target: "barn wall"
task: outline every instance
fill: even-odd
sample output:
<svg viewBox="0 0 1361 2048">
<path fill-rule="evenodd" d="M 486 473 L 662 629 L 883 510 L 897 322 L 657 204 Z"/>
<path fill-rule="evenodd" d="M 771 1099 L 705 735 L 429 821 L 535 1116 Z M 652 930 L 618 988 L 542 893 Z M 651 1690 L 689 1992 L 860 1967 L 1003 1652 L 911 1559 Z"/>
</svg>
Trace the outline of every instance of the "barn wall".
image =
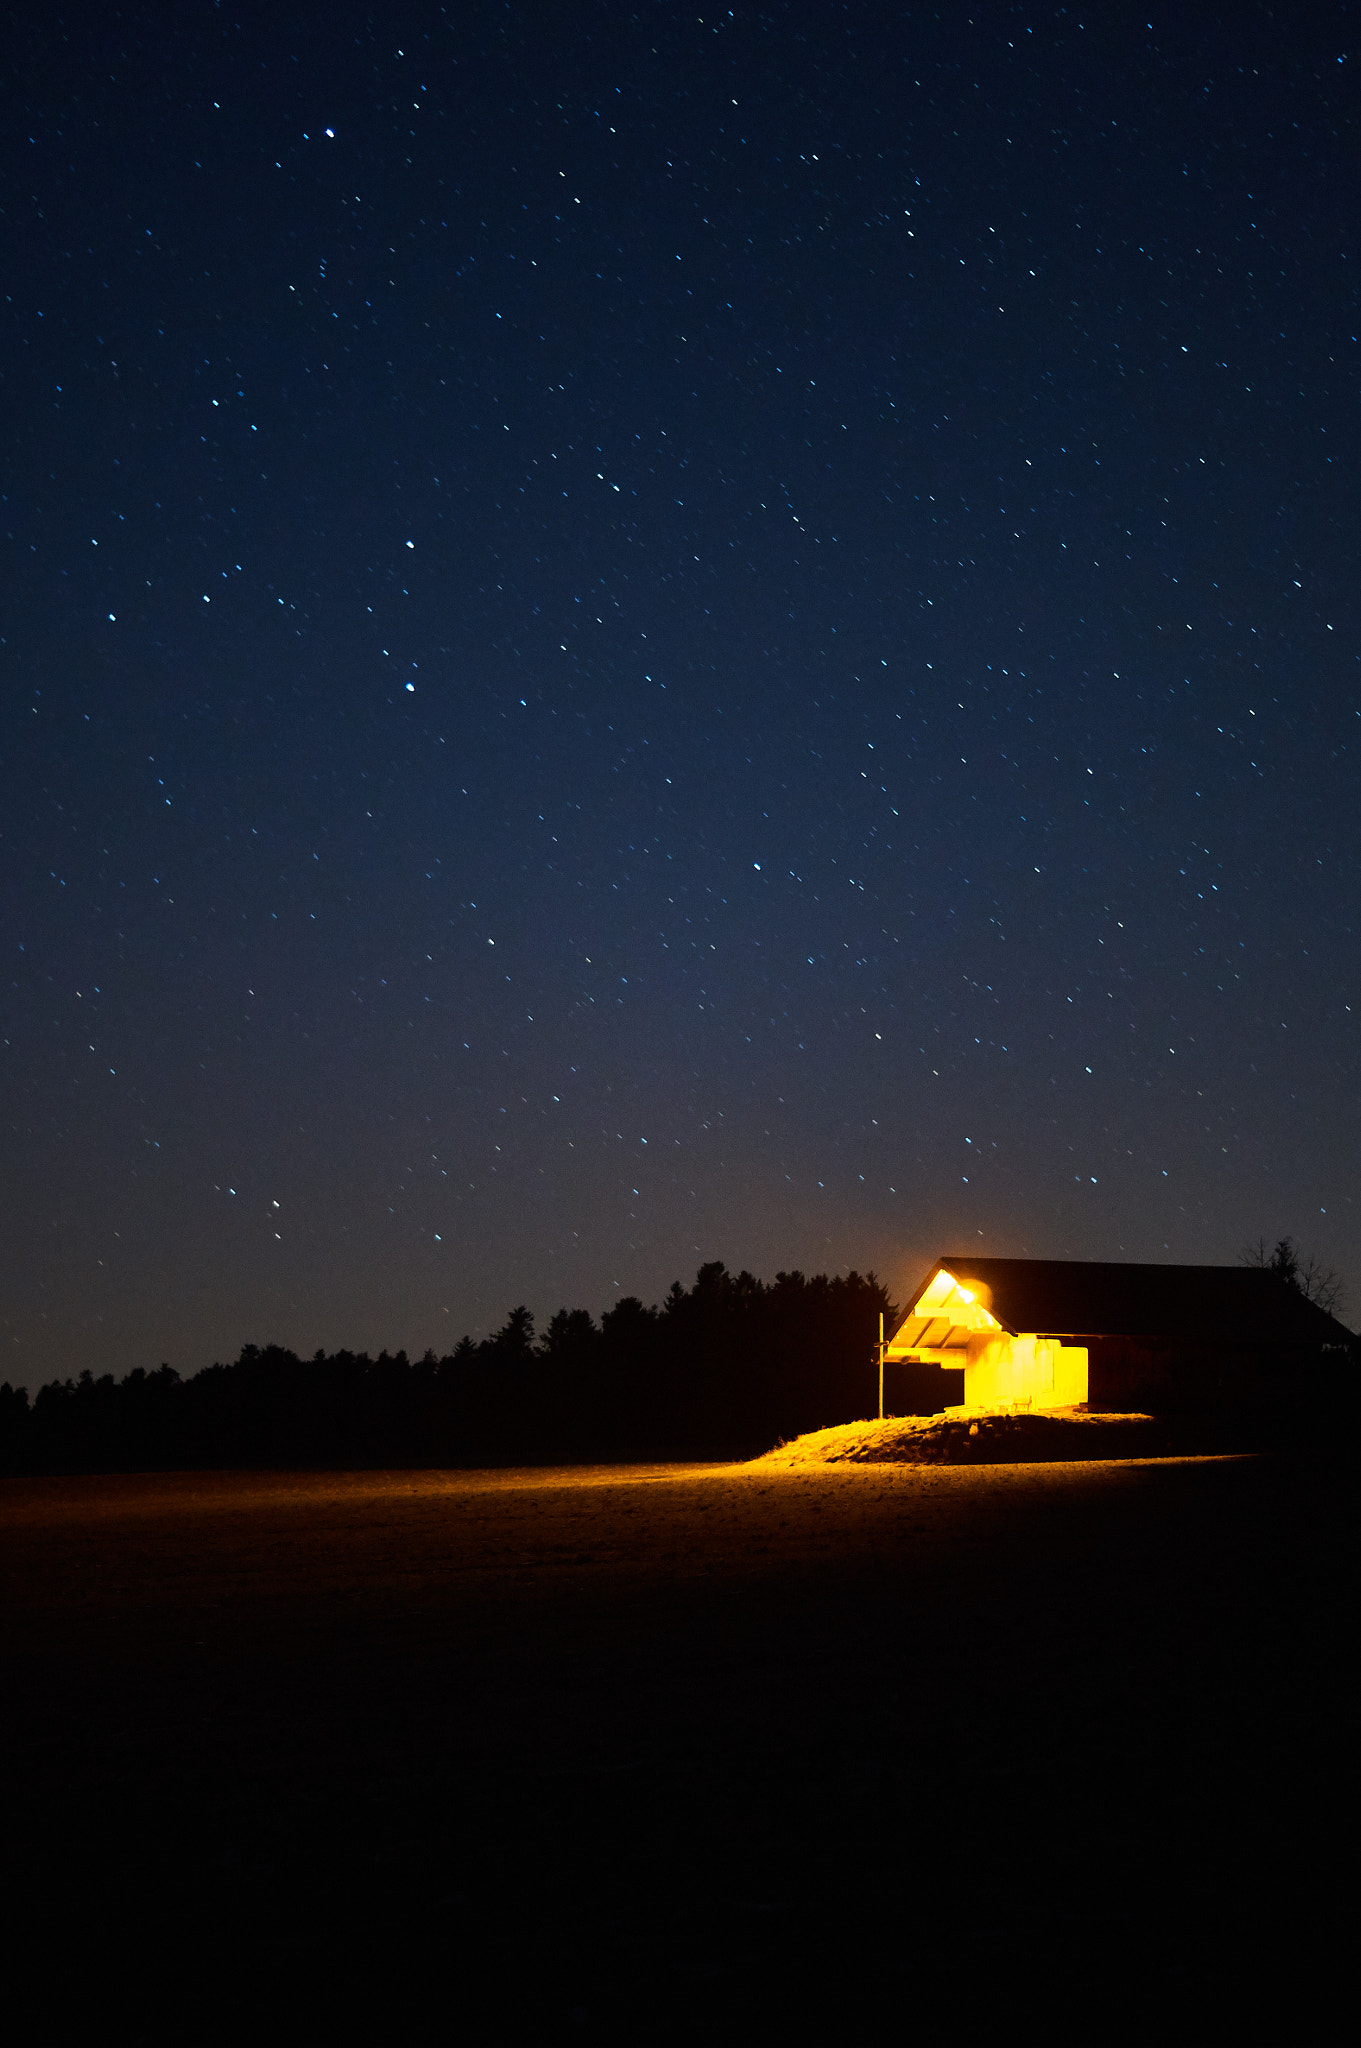
<svg viewBox="0 0 1361 2048">
<path fill-rule="evenodd" d="M 1285 1399 L 1298 1399 L 1318 1392 L 1324 1372 L 1319 1347 L 1251 1347 L 1209 1342 L 1187 1343 L 1169 1339 L 1090 1335 L 1085 1340 L 1090 1352 L 1090 1408 L 1111 1412 L 1162 1412 L 1230 1406 L 1257 1407 Z"/>
<path fill-rule="evenodd" d="M 1002 1406 L 1024 1401 L 1039 1409 L 1076 1405 L 1088 1400 L 1089 1365 L 1087 1347 L 1063 1345 L 1057 1338 L 1026 1334 L 1018 1335 L 983 1333 L 970 1340 L 964 1378 L 964 1401 L 967 1406 Z"/>
<path fill-rule="evenodd" d="M 1160 1410 L 1175 1402 L 1200 1376 L 1196 1357 L 1166 1340 L 1094 1335 L 1087 1339 L 1091 1360 L 1089 1406 L 1105 1412 L 1132 1412 L 1145 1409 Z"/>
</svg>

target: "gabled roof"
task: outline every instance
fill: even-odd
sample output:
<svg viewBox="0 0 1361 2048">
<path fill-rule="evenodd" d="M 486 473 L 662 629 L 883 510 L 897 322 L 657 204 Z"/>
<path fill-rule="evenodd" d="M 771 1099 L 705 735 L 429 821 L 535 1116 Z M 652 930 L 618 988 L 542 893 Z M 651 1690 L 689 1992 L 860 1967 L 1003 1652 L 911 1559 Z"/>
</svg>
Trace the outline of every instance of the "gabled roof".
<svg viewBox="0 0 1361 2048">
<path fill-rule="evenodd" d="M 963 1344 L 971 1332 L 994 1324 L 1013 1334 L 1152 1336 L 1250 1346 L 1344 1344 L 1354 1341 L 1344 1325 L 1264 1269 L 1240 1266 L 1201 1266 L 983 1258 L 962 1254 L 940 1258 L 915 1292 L 891 1342 L 895 1351 Z M 951 1290 L 942 1286 L 942 1274 L 957 1283 Z"/>
</svg>

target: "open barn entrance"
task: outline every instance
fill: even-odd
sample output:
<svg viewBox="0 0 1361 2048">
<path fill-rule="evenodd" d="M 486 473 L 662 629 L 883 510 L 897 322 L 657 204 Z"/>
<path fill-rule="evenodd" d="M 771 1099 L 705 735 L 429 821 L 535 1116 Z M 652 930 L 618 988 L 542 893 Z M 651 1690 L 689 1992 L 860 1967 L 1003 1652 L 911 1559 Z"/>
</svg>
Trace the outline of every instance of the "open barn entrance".
<svg viewBox="0 0 1361 2048">
<path fill-rule="evenodd" d="M 898 1358 L 889 1356 L 884 1361 L 884 1414 L 885 1418 L 935 1414 L 964 1403 L 964 1367 L 943 1367 L 934 1361 L 912 1356 Z"/>
</svg>

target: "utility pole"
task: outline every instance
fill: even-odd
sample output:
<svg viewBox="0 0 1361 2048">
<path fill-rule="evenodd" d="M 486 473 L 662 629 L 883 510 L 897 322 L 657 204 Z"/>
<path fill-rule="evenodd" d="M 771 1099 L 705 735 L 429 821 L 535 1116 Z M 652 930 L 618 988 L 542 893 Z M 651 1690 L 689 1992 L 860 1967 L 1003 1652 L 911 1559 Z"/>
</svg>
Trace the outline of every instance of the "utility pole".
<svg viewBox="0 0 1361 2048">
<path fill-rule="evenodd" d="M 882 1310 L 879 1315 L 878 1372 L 878 1419 L 882 1422 L 884 1415 L 883 1395 L 884 1391 L 884 1318 Z"/>
</svg>

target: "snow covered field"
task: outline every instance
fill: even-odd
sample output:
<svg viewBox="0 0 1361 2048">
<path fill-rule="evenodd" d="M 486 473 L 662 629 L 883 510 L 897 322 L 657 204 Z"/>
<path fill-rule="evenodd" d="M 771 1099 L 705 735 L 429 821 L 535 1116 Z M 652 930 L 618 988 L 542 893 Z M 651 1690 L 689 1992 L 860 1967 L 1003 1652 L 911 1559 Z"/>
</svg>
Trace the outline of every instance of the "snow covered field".
<svg viewBox="0 0 1361 2048">
<path fill-rule="evenodd" d="M 1308 1890 L 1328 1756 L 1340 1493 L 1309 1466 L 1256 1458 L 1071 1458 L 1047 1462 L 879 1462 L 930 1440 L 939 1422 L 825 1432 L 748 1464 L 467 1472 L 161 1474 L 9 1481 L 0 1494 L 8 1756 L 7 1856 L 21 1892 L 15 1951 L 59 1920 L 99 1963 L 99 1998 L 153 2000 L 150 2039 L 172 2038 L 206 1974 L 232 2026 L 249 2026 L 265 1957 L 302 2021 L 373 1994 L 371 1960 L 383 1957 L 377 2026 L 419 2026 L 418 2006 L 493 1981 L 503 2012 L 563 2032 L 619 2027 L 659 2039 L 658 2011 L 694 2028 L 834 2008 L 863 1953 L 914 1957 L 913 2011 L 953 1995 L 966 1960 L 968 2011 L 990 1996 L 1012 2011 L 1034 1946 L 1062 1944 L 1064 1986 L 1125 1998 L 1129 1954 L 1179 2001 L 1204 1980 L 1221 2004 L 1226 1955 L 1283 1951 L 1281 1927 Z M 965 1956 L 966 1911 L 983 1929 Z"/>
</svg>

